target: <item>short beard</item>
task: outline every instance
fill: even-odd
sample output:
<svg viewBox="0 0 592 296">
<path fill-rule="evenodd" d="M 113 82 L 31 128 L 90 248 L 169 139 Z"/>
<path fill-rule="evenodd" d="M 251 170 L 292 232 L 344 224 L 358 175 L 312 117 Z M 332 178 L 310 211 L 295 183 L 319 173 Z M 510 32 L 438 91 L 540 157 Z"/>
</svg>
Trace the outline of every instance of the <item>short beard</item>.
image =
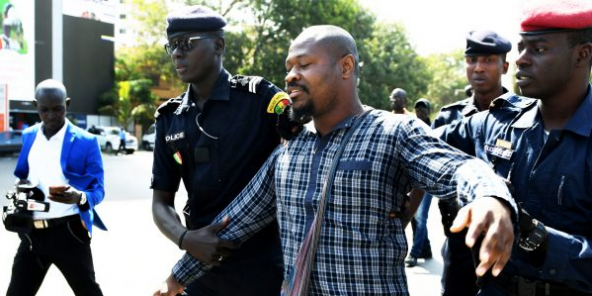
<svg viewBox="0 0 592 296">
<path fill-rule="evenodd" d="M 313 116 L 314 105 L 312 101 L 308 101 L 308 102 L 303 108 L 299 109 L 295 109 L 294 110 L 293 105 L 285 111 L 289 112 L 288 113 L 289 118 L 293 121 L 303 124 L 305 124 L 311 121 Z"/>
</svg>

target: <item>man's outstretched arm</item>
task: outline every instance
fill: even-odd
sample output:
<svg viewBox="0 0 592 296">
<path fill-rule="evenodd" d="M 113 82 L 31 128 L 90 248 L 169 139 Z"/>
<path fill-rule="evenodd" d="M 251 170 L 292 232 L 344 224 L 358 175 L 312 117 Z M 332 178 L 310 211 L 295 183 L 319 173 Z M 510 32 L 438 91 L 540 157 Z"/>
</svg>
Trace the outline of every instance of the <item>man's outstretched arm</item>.
<svg viewBox="0 0 592 296">
<path fill-rule="evenodd" d="M 458 198 L 466 202 L 470 202 L 466 211 L 468 216 L 457 217 L 457 227 L 468 227 L 467 244 L 472 245 L 478 236 L 484 233 L 484 238 L 480 252 L 480 264 L 476 271 L 479 276 L 492 267 L 494 275 L 498 274 L 509 259 L 514 241 L 515 224 L 517 215 L 517 207 L 501 177 L 497 176 L 486 163 L 449 146 L 445 143 L 428 135 L 428 131 L 413 120 L 402 124 L 398 137 L 398 142 L 404 144 L 398 146 L 400 158 L 406 161 L 405 165 L 408 169 L 414 186 L 421 188 L 437 197 L 445 199 Z"/>
</svg>

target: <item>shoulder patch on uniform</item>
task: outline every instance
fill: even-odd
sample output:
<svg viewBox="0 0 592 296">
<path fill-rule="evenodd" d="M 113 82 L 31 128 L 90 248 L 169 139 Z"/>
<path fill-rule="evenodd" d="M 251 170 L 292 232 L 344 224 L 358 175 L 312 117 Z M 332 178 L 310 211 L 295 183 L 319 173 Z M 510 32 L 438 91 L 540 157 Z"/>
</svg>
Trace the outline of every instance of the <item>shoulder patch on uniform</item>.
<svg viewBox="0 0 592 296">
<path fill-rule="evenodd" d="M 258 94 L 258 87 L 263 82 L 270 83 L 262 77 L 258 76 L 234 75 L 230 80 L 230 84 L 231 88 L 238 89 L 243 91 Z"/>
<path fill-rule="evenodd" d="M 470 104 L 470 98 L 462 100 L 443 106 L 440 110 L 444 110 L 456 108 L 461 108 L 461 109 Z"/>
<path fill-rule="evenodd" d="M 182 96 L 176 98 L 172 98 L 168 100 L 159 106 L 155 112 L 154 116 L 156 120 L 160 115 L 161 113 L 165 113 L 174 110 L 176 110 L 181 103 L 182 101 Z"/>
<path fill-rule="evenodd" d="M 506 108 L 511 107 L 522 109 L 526 108 L 530 106 L 535 103 L 536 103 L 536 99 L 526 98 L 513 93 L 508 92 L 497 98 L 492 101 L 489 107 L 490 111 L 491 110 Z"/>
</svg>

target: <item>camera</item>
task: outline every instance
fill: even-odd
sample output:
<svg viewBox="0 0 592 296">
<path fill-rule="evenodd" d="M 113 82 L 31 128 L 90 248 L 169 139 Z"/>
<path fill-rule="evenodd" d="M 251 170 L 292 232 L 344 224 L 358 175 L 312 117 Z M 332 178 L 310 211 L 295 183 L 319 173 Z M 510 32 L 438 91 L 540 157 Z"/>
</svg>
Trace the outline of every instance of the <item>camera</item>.
<svg viewBox="0 0 592 296">
<path fill-rule="evenodd" d="M 8 205 L 3 207 L 2 219 L 5 226 L 6 230 L 19 233 L 27 233 L 31 231 L 33 227 L 33 212 L 45 212 L 49 211 L 50 204 L 48 202 L 44 202 L 44 194 L 40 189 L 30 184 L 20 184 L 16 186 L 16 191 L 11 190 L 7 192 L 6 197 L 9 201 Z"/>
</svg>

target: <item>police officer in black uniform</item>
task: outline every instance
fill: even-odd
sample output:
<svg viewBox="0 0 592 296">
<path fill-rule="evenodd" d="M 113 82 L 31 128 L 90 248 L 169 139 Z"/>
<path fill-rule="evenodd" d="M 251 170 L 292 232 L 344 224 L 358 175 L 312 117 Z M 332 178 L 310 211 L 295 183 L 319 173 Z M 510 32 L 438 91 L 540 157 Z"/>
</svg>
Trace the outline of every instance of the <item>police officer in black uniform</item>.
<svg viewBox="0 0 592 296">
<path fill-rule="evenodd" d="M 508 67 L 508 63 L 506 60 L 506 55 L 511 49 L 511 43 L 503 37 L 492 31 L 471 31 L 467 37 L 467 43 L 465 52 L 466 72 L 469 85 L 465 87 L 465 91 L 469 96 L 468 98 L 443 107 L 434 120 L 433 127 L 436 128 L 475 114 L 481 111 L 487 110 L 491 101 L 504 93 L 509 91 L 501 85 L 501 75 L 506 74 Z"/>
<path fill-rule="evenodd" d="M 501 76 L 507 72 L 509 66 L 505 56 L 511 49 L 511 43 L 494 32 L 488 31 L 473 31 L 468 34 L 465 53 L 466 74 L 472 90 L 472 96 L 466 99 L 443 107 L 434 120 L 432 128 L 437 128 L 488 109 L 491 102 L 496 98 L 509 91 L 502 86 Z M 445 233 L 447 237 L 442 250 L 444 262 L 444 268 L 442 276 L 442 296 L 474 296 L 478 293 L 477 279 L 471 251 L 465 244 L 466 231 L 459 233 L 451 233 L 449 229 L 456 215 L 458 208 L 456 204 L 444 201 L 439 201 Z"/>
<path fill-rule="evenodd" d="M 165 236 L 197 259 L 217 266 L 207 275 L 185 287 L 186 295 L 279 295 L 283 269 L 280 241 L 276 223 L 271 225 L 238 248 L 229 242 L 217 252 L 216 258 L 205 258 L 202 252 L 218 242 L 211 240 L 216 231 L 225 227 L 220 224 L 208 226 L 213 219 L 241 192 L 280 141 L 280 136 L 276 130 L 278 116 L 267 111 L 271 100 L 281 89 L 259 77 L 232 76 L 222 67 L 222 56 L 225 49 L 225 42 L 223 28 L 227 23 L 222 16 L 208 8 L 201 6 L 191 6 L 172 13 L 168 17 L 166 52 L 170 54 L 179 77 L 189 85 L 186 92 L 160 106 L 156 114 L 156 134 L 152 180 L 154 221 Z M 188 193 L 188 200 L 184 210 L 187 227 L 183 226 L 175 210 L 174 201 L 181 179 Z M 182 291 L 172 291 L 166 286 L 154 295 L 173 295 Z M 165 283 L 172 287 L 186 286 L 176 281 L 171 274 Z"/>
</svg>

